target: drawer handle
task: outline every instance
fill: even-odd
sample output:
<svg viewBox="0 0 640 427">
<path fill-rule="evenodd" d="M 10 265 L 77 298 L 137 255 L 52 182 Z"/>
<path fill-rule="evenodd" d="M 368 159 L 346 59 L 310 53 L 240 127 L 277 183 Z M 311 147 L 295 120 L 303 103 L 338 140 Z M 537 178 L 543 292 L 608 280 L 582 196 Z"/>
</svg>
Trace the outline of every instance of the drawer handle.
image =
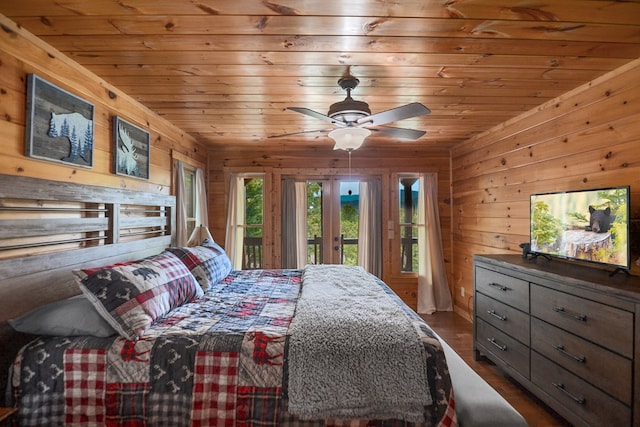
<svg viewBox="0 0 640 427">
<path fill-rule="evenodd" d="M 499 344 L 495 339 L 496 338 L 487 338 L 488 341 L 496 347 L 502 351 L 506 351 L 507 349 L 507 347 L 508 346 Z"/>
<path fill-rule="evenodd" d="M 572 399 L 577 403 L 581 405 L 585 405 L 586 399 L 582 397 L 578 397 L 566 390 L 564 384 L 560 383 L 553 383 L 552 381 L 553 386 L 568 396 Z"/>
<path fill-rule="evenodd" d="M 552 347 L 561 353 L 565 356 L 574 360 L 580 363 L 585 363 L 587 358 L 583 355 L 581 355 L 577 356 L 570 353 L 565 350 L 563 345 L 556 345 L 552 344 Z"/>
<path fill-rule="evenodd" d="M 587 316 L 582 314 L 578 314 L 572 313 L 566 310 L 565 309 L 564 307 L 560 306 L 558 307 L 554 306 L 552 310 L 558 313 L 575 319 L 581 321 L 586 322 L 587 320 Z"/>
<path fill-rule="evenodd" d="M 507 317 L 499 314 L 494 310 L 488 310 L 487 313 L 496 318 L 500 320 L 505 321 L 507 320 Z"/>
<path fill-rule="evenodd" d="M 494 287 L 500 290 L 501 291 L 505 292 L 511 289 L 498 283 L 490 282 L 492 283 L 488 283 L 488 286 Z"/>
</svg>

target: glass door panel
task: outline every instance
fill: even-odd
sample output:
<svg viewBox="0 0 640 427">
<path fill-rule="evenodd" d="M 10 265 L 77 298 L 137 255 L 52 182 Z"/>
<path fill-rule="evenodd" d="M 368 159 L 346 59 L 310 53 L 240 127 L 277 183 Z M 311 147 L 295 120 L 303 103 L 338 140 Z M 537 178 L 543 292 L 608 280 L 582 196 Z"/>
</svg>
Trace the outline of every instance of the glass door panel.
<svg viewBox="0 0 640 427">
<path fill-rule="evenodd" d="M 323 188 L 327 186 L 327 181 L 307 181 L 307 260 L 309 264 L 319 264 L 323 263 L 324 246 L 323 241 Z"/>
<path fill-rule="evenodd" d="M 359 199 L 359 181 L 341 180 L 336 182 L 339 186 L 339 195 L 340 219 L 338 224 L 340 248 L 336 255 L 337 259 L 333 262 L 348 265 L 357 265 L 358 255 Z"/>
</svg>

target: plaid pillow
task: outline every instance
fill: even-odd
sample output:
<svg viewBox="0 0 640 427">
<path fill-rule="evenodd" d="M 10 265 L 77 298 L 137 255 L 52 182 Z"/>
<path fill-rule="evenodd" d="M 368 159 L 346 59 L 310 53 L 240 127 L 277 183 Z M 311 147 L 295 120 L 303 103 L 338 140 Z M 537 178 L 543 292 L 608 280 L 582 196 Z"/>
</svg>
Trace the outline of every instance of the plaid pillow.
<svg viewBox="0 0 640 427">
<path fill-rule="evenodd" d="M 227 276 L 233 268 L 230 260 L 225 251 L 216 243 L 209 239 L 205 239 L 200 246 L 190 247 L 175 247 L 166 249 L 178 257 L 192 273 L 199 283 L 202 288 L 205 292 L 212 286 Z"/>
<path fill-rule="evenodd" d="M 203 291 L 193 276 L 181 261 L 173 254 L 166 251 L 158 255 L 136 261 L 116 264 L 97 268 L 74 271 L 82 291 L 102 316 L 124 338 L 134 340 L 141 336 L 150 325 L 173 309 L 203 295 Z"/>
</svg>

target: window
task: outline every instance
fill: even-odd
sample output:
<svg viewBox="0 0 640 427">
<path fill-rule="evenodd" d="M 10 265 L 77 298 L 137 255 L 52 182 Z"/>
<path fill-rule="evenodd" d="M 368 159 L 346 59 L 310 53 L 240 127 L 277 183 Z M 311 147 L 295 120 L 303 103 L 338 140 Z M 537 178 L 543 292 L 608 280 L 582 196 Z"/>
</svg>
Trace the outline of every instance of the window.
<svg viewBox="0 0 640 427">
<path fill-rule="evenodd" d="M 207 201 L 205 183 L 206 179 L 205 176 L 206 164 L 187 157 L 174 150 L 172 154 L 174 173 L 174 178 L 173 185 L 175 191 L 177 212 L 176 219 L 176 240 L 179 245 L 186 245 L 195 227 L 201 225 L 208 226 Z"/>
<path fill-rule="evenodd" d="M 263 201 L 263 179 L 257 177 L 245 178 L 245 205 L 246 209 L 245 216 L 246 220 L 245 223 L 246 237 L 262 237 L 264 204 Z"/>
<path fill-rule="evenodd" d="M 265 193 L 269 188 L 269 183 L 264 173 L 232 173 L 229 182 L 229 201 L 225 245 L 225 250 L 229 256 L 235 269 L 256 269 L 265 268 L 271 261 L 270 254 L 264 252 L 265 239 L 270 237 L 270 232 L 267 228 L 272 224 L 272 219 L 264 216 L 265 208 Z"/>
<path fill-rule="evenodd" d="M 398 178 L 399 190 L 399 212 L 398 212 L 400 236 L 401 254 L 400 261 L 401 267 L 399 271 L 409 273 L 418 273 L 418 200 L 420 180 L 418 176 L 410 175 L 403 175 Z"/>
<path fill-rule="evenodd" d="M 196 195 L 197 193 L 195 187 L 196 180 L 195 179 L 195 169 L 186 167 L 184 169 L 185 199 L 186 209 L 186 236 L 190 236 L 196 225 Z"/>
<path fill-rule="evenodd" d="M 247 177 L 244 179 L 245 199 L 245 213 L 243 257 L 243 269 L 257 269 L 262 268 L 263 262 L 262 258 L 263 248 L 264 204 L 264 177 Z"/>
</svg>

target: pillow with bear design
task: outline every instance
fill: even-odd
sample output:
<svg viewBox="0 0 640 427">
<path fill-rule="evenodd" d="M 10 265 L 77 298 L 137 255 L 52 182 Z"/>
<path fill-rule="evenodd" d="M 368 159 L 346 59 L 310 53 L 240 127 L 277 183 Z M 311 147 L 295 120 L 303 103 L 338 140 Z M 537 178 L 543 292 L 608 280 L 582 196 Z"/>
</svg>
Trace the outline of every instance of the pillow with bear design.
<svg viewBox="0 0 640 427">
<path fill-rule="evenodd" d="M 166 251 L 158 255 L 131 262 L 120 263 L 102 267 L 74 271 L 81 289 L 85 295 L 108 323 L 123 337 L 130 340 L 137 340 L 151 324 L 175 308 L 202 296 L 203 291 L 191 273 L 173 253 Z"/>
<path fill-rule="evenodd" d="M 226 252 L 216 243 L 209 239 L 205 239 L 199 246 L 191 247 L 174 247 L 166 249 L 179 258 L 192 273 L 202 288 L 205 293 L 209 288 L 227 276 L 232 271 L 232 264 Z"/>
</svg>

